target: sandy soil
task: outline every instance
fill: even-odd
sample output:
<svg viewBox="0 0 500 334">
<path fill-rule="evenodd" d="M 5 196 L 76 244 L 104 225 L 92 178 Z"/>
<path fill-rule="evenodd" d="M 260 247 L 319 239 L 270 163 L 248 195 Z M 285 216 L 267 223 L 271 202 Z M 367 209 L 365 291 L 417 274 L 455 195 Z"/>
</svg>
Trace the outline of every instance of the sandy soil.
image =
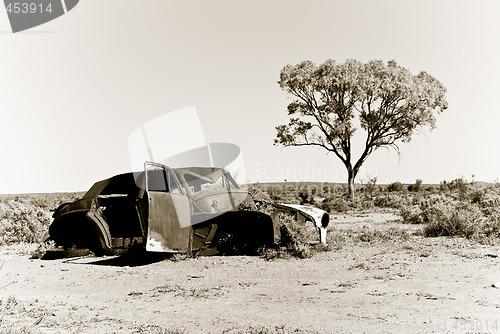
<svg viewBox="0 0 500 334">
<path fill-rule="evenodd" d="M 500 333 L 500 287 L 500 246 L 485 246 L 457 238 L 425 238 L 412 235 L 409 241 L 399 242 L 352 243 L 333 251 L 317 254 L 311 259 L 280 259 L 271 261 L 249 256 L 189 258 L 177 261 L 158 256 L 89 257 L 59 260 L 40 260 L 6 249 L 0 250 L 0 298 L 2 302 L 0 324 L 2 330 L 48 333 L 234 333 L 247 332 L 262 333 L 320 332 L 385 333 L 424 332 L 447 333 Z M 357 217 L 338 216 L 333 228 L 341 228 L 346 224 L 378 224 L 389 221 L 388 216 L 375 217 L 370 215 Z"/>
</svg>

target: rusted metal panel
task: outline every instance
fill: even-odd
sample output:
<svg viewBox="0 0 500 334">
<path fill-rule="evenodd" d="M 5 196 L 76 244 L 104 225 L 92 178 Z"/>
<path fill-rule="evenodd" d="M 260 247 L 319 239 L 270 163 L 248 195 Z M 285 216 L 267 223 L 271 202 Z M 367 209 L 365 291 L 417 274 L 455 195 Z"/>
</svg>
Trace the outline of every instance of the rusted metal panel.
<svg viewBox="0 0 500 334">
<path fill-rule="evenodd" d="M 148 192 L 149 202 L 148 229 L 147 237 L 146 250 L 156 252 L 186 252 L 190 250 L 191 230 L 191 226 L 181 227 L 180 221 L 190 218 L 190 210 L 188 198 L 183 195 L 179 195 L 163 192 Z M 176 197 L 174 205 L 174 199 L 171 197 Z"/>
<path fill-rule="evenodd" d="M 204 212 L 213 213 L 218 213 L 230 211 L 236 209 L 236 205 L 238 205 L 243 202 L 249 197 L 248 192 L 238 189 L 234 189 L 229 192 L 225 190 L 215 191 L 206 191 L 198 193 L 193 196 L 193 200 L 196 205 Z"/>
<path fill-rule="evenodd" d="M 97 229 L 98 233 L 99 241 L 103 248 L 104 249 L 111 249 L 111 235 L 110 233 L 108 224 L 103 220 L 101 216 L 96 214 L 94 210 L 92 210 L 87 213 L 87 217 L 94 223 Z"/>
<path fill-rule="evenodd" d="M 111 243 L 113 248 L 122 248 L 126 249 L 137 245 L 142 245 L 144 241 L 142 237 L 134 237 L 132 238 L 113 238 L 111 239 Z"/>
<path fill-rule="evenodd" d="M 327 212 L 318 208 L 302 205 L 280 203 L 275 205 L 279 211 L 284 212 L 297 212 L 297 220 L 302 223 L 305 223 L 306 220 L 311 220 L 315 225 L 318 229 L 319 233 L 319 239 L 321 243 L 326 244 L 326 234 L 329 223 L 330 216 Z"/>
</svg>

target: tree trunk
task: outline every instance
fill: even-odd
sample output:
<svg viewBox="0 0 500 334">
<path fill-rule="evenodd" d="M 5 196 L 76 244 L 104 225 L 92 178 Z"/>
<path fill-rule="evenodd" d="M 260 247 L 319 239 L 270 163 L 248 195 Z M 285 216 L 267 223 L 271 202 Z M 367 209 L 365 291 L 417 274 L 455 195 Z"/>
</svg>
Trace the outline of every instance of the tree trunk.
<svg viewBox="0 0 500 334">
<path fill-rule="evenodd" d="M 348 173 L 347 192 L 347 196 L 349 200 L 352 200 L 354 197 L 354 190 L 355 192 L 354 184 L 355 174 L 352 169 L 349 169 L 348 167 Z"/>
</svg>

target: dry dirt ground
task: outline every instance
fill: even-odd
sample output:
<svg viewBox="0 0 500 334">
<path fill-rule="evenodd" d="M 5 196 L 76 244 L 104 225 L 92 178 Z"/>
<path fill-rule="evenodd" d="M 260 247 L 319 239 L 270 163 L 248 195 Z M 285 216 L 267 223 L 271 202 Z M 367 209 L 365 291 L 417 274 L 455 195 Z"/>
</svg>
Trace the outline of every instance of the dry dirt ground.
<svg viewBox="0 0 500 334">
<path fill-rule="evenodd" d="M 137 257 L 90 257 L 56 260 L 31 259 L 28 254 L 19 254 L 19 248 L 4 248 L 0 250 L 0 332 L 51 333 L 338 333 L 451 333 L 500 333 L 500 287 L 500 246 L 486 246 L 456 238 L 426 238 L 413 235 L 406 241 L 348 242 L 339 249 L 317 254 L 309 259 L 280 259 L 269 261 L 259 257 L 241 256 L 224 257 L 218 256 L 181 259 L 177 261 L 154 255 Z M 389 214 L 363 215 L 334 217 L 332 229 L 396 224 Z"/>
</svg>

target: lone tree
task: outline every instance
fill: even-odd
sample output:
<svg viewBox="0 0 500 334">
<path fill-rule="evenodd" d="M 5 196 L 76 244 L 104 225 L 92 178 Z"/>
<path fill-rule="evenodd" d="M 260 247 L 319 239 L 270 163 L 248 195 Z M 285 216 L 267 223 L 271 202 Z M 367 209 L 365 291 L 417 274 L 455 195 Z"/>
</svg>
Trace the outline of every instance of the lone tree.
<svg viewBox="0 0 500 334">
<path fill-rule="evenodd" d="M 399 153 L 398 142 L 409 142 L 416 131 L 425 126 L 435 128 L 435 116 L 447 108 L 447 102 L 445 98 L 446 88 L 435 78 L 423 71 L 414 76 L 405 68 L 400 66 L 394 61 L 390 61 L 386 64 L 378 59 L 364 64 L 356 60 L 347 60 L 343 65 L 332 60 L 328 60 L 318 66 L 310 61 L 304 61 L 296 65 L 287 65 L 281 70 L 279 84 L 282 89 L 293 96 L 294 100 L 288 106 L 289 124 L 276 126 L 277 136 L 274 145 L 291 146 L 319 146 L 335 154 L 347 168 L 348 184 L 347 196 L 352 199 L 354 192 L 354 181 L 361 166 L 376 149 L 383 147 L 392 147 Z M 364 149 L 355 163 L 351 153 L 351 140 L 356 129 L 355 123 L 367 133 Z"/>
</svg>

